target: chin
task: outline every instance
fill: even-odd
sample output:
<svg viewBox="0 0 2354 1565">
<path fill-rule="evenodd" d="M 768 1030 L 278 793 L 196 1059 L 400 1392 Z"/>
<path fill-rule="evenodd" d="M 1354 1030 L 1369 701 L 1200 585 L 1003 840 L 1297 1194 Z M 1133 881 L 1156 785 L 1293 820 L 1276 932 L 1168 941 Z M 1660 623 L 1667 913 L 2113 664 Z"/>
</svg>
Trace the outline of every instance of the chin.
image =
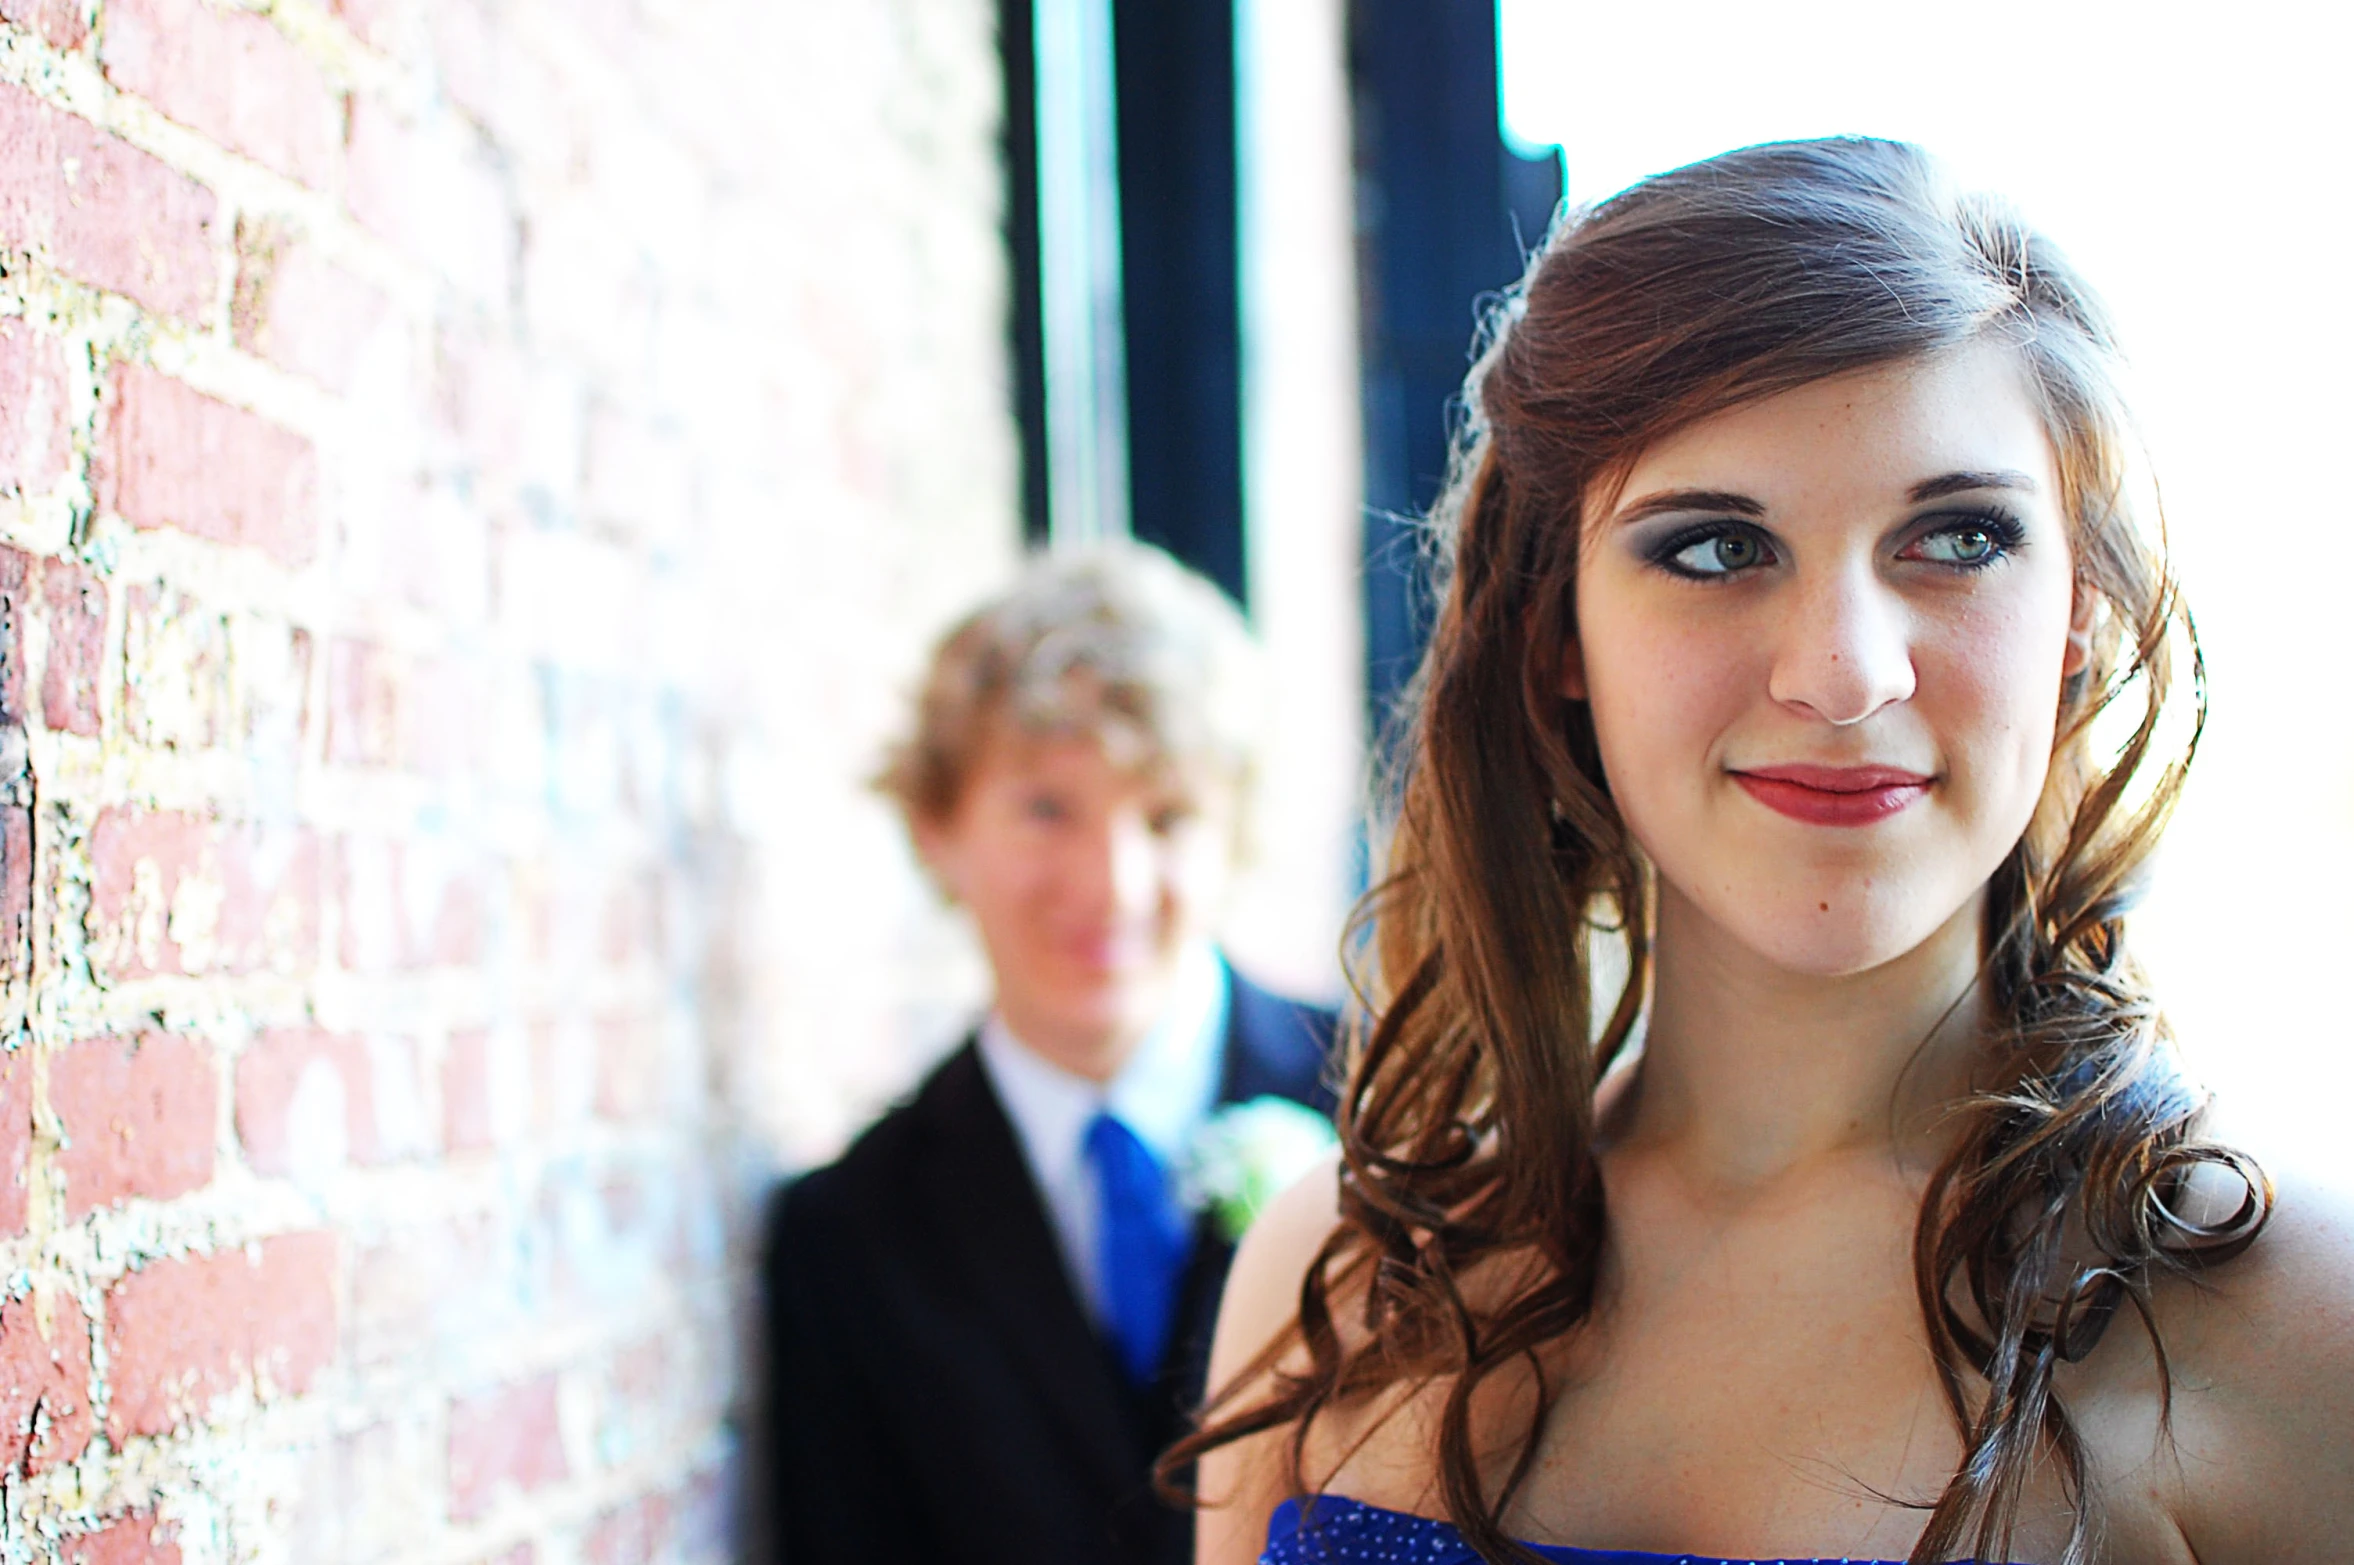
<svg viewBox="0 0 2354 1565">
<path fill-rule="evenodd" d="M 1810 893 L 1742 897 L 1736 892 L 1719 904 L 1702 910 L 1768 964 L 1796 976 L 1835 980 L 1870 972 L 1914 952 L 1948 926 L 1965 899 L 1943 895 L 1945 889 L 1882 883 L 1820 884 Z"/>
</svg>

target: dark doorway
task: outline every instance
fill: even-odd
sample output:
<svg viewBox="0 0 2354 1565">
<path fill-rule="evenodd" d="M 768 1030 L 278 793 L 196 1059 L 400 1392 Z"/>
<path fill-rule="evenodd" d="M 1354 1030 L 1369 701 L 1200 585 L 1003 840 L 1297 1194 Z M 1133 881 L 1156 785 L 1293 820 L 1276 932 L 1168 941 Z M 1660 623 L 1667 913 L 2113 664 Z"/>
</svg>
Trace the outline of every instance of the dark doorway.
<svg viewBox="0 0 2354 1565">
<path fill-rule="evenodd" d="M 1375 732 L 1380 733 L 1427 637 L 1429 608 L 1419 525 L 1444 477 L 1455 410 L 1483 302 L 1517 279 L 1562 195 L 1558 158 L 1521 159 L 1503 143 L 1500 127 L 1496 21 L 1493 6 L 1452 0 L 1354 0 L 1350 18 L 1354 86 L 1365 431 L 1367 693 Z"/>
</svg>

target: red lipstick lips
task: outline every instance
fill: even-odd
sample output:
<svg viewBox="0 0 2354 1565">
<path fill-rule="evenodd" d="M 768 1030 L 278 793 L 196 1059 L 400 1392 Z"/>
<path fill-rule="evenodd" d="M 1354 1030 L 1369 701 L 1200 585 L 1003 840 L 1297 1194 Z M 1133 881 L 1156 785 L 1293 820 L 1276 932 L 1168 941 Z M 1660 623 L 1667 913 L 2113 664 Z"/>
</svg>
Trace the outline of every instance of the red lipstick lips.
<svg viewBox="0 0 2354 1565">
<path fill-rule="evenodd" d="M 1933 779 L 1922 774 L 1883 766 L 1835 767 L 1793 764 L 1734 771 L 1732 776 L 1753 798 L 1784 815 L 1811 824 L 1846 827 L 1869 825 L 1896 815 L 1926 794 Z"/>
</svg>

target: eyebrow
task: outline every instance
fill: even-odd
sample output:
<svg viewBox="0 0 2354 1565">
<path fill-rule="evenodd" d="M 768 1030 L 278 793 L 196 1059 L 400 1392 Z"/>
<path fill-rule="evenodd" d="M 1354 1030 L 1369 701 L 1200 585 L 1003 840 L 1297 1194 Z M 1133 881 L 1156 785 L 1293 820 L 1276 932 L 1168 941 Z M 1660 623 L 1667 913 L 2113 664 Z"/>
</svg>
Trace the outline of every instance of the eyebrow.
<svg viewBox="0 0 2354 1565">
<path fill-rule="evenodd" d="M 1653 493 L 1620 508 L 1612 519 L 1619 524 L 1628 524 L 1662 513 L 1696 511 L 1726 512 L 1754 518 L 1763 518 L 1766 507 L 1755 498 L 1735 492 L 1698 489 L 1677 489 Z"/>
<path fill-rule="evenodd" d="M 2033 493 L 2041 486 L 2028 474 L 2011 470 L 1961 470 L 1939 475 L 1916 484 L 1907 491 L 1908 500 L 1916 503 L 1968 492 L 1988 490 L 2004 490 Z"/>
<path fill-rule="evenodd" d="M 1736 492 L 1701 489 L 1678 489 L 1655 492 L 1619 508 L 1612 520 L 1623 526 L 1663 513 L 1702 511 L 1763 518 L 1767 508 L 1753 497 Z M 1906 491 L 1909 503 L 1920 503 L 1963 493 L 1994 490 L 2034 493 L 2041 487 L 2032 476 L 2013 470 L 1956 470 L 1918 482 Z"/>
</svg>

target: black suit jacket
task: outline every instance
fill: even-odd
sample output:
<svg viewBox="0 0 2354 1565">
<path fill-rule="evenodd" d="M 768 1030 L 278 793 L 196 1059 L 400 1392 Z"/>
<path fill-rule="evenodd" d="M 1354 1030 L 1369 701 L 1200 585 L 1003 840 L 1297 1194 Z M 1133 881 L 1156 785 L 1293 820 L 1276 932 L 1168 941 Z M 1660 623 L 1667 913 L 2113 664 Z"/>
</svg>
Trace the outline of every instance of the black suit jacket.
<svg viewBox="0 0 2354 1565">
<path fill-rule="evenodd" d="M 751 1475 L 770 1561 L 809 1565 L 1179 1565 L 1191 1561 L 1191 1517 L 1154 1499 L 1149 1470 L 1200 1396 L 1210 1332 L 1232 1249 L 1206 1221 L 1184 1284 L 1171 1351 L 1157 1384 L 1140 1392 L 1127 1379 L 1078 1298 L 1015 1132 L 969 1039 L 902 1105 L 865 1133 L 839 1162 L 793 1182 L 771 1205 L 764 1263 L 765 1426 Z M 1278 1094 L 1330 1111 L 1323 1072 L 1335 1025 L 1332 1014 L 1275 997 L 1234 975 L 1220 1102 Z"/>
</svg>

